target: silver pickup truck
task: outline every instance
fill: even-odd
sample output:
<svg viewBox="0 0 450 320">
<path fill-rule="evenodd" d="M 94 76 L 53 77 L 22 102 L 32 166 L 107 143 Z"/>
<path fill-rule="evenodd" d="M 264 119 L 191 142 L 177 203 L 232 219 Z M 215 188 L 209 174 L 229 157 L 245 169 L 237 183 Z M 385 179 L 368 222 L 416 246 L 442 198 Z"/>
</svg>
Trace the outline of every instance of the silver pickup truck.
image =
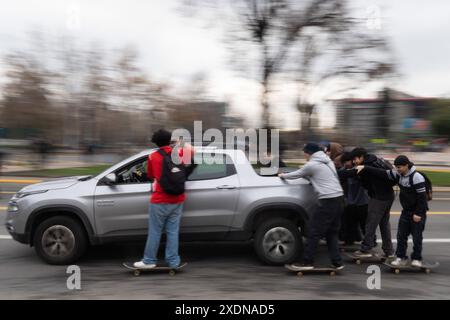
<svg viewBox="0 0 450 320">
<path fill-rule="evenodd" d="M 88 245 L 97 245 L 112 241 L 146 240 L 149 202 L 152 186 L 146 177 L 146 164 L 149 154 L 156 150 L 152 149 L 137 154 L 113 166 L 96 176 L 72 177 L 53 180 L 26 186 L 13 196 L 8 205 L 5 227 L 15 240 L 35 247 L 37 254 L 46 262 L 52 264 L 71 264 L 82 256 Z M 222 158 L 222 163 L 200 162 L 186 181 L 186 199 L 180 230 L 181 241 L 195 240 L 208 241 L 253 241 L 256 253 L 263 262 L 270 264 L 283 264 L 293 261 L 302 250 L 302 239 L 309 213 L 313 211 L 317 201 L 311 185 L 304 179 L 284 181 L 275 176 L 262 176 L 251 164 L 242 150 L 212 150 L 199 149 L 196 156 Z"/>
</svg>

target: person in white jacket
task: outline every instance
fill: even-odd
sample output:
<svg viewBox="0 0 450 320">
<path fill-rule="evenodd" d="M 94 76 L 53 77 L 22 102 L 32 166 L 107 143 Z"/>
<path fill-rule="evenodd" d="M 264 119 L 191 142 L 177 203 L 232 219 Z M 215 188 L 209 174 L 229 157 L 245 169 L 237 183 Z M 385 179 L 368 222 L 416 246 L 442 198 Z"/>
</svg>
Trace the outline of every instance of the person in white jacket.
<svg viewBox="0 0 450 320">
<path fill-rule="evenodd" d="M 290 266 L 298 271 L 314 269 L 314 260 L 319 241 L 322 237 L 326 239 L 330 258 L 333 268 L 339 269 L 343 269 L 342 259 L 340 253 L 338 240 L 341 218 L 344 208 L 344 201 L 343 192 L 334 163 L 322 150 L 318 144 L 314 143 L 307 143 L 303 149 L 306 158 L 308 162 L 299 170 L 289 173 L 278 174 L 281 179 L 293 179 L 304 178 L 310 181 L 318 197 L 318 204 L 316 212 L 312 216 L 309 223 L 306 246 L 302 263 L 295 263 Z"/>
</svg>

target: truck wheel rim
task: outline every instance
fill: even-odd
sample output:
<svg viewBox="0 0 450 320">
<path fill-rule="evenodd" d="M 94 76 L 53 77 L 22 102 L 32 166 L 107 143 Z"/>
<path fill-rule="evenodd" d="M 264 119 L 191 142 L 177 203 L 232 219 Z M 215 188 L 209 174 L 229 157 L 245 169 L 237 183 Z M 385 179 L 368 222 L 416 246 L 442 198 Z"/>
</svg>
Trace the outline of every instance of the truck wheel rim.
<svg viewBox="0 0 450 320">
<path fill-rule="evenodd" d="M 294 236 L 290 230 L 286 228 L 282 227 L 276 227 L 268 230 L 265 234 L 263 238 L 263 243 L 262 243 L 265 255 L 275 260 L 279 260 L 284 257 L 289 256 L 295 248 L 295 240 Z"/>
<path fill-rule="evenodd" d="M 70 229 L 65 226 L 61 225 L 54 225 L 45 230 L 42 237 L 42 247 L 44 251 L 48 256 L 57 257 L 63 257 L 69 255 L 73 251 L 75 243 L 75 237 L 73 233 Z"/>
</svg>

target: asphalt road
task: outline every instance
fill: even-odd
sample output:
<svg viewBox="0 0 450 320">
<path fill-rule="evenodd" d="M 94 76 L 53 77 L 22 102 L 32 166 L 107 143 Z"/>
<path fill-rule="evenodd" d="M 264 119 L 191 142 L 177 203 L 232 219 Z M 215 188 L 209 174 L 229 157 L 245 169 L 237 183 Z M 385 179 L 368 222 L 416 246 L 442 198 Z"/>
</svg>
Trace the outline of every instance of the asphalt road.
<svg viewBox="0 0 450 320">
<path fill-rule="evenodd" d="M 381 289 L 368 289 L 367 280 L 370 275 L 365 272 L 370 264 L 356 265 L 348 262 L 345 269 L 340 275 L 333 277 L 327 275 L 311 274 L 300 278 L 281 267 L 266 266 L 261 264 L 253 251 L 251 244 L 233 243 L 196 243 L 182 244 L 180 249 L 183 259 L 189 263 L 184 272 L 172 277 L 167 274 L 147 274 L 135 277 L 121 266 L 122 261 L 135 261 L 141 258 L 143 244 L 117 244 L 90 248 L 87 254 L 78 264 L 81 269 L 81 290 L 68 290 L 66 283 L 69 276 L 65 266 L 49 266 L 40 261 L 31 248 L 4 237 L 7 233 L 2 224 L 0 228 L 0 299 L 448 299 L 450 295 L 450 193 L 435 193 L 425 233 L 424 255 L 427 260 L 439 261 L 440 265 L 432 274 L 418 273 L 403 273 L 396 275 L 381 267 Z M 23 185 L 2 182 L 0 186 L 0 215 L 4 214 L 8 198 Z M 326 247 L 320 246 L 317 262 L 327 264 Z M 391 223 L 394 236 L 397 228 L 398 215 L 393 214 Z M 392 211 L 399 212 L 400 208 L 397 200 Z"/>
</svg>

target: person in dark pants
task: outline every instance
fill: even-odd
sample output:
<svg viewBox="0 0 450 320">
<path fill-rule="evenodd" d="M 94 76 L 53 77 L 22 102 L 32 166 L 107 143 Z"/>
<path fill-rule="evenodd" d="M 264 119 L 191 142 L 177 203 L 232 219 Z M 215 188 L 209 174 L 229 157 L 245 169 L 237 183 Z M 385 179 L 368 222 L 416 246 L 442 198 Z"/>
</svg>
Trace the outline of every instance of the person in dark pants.
<svg viewBox="0 0 450 320">
<path fill-rule="evenodd" d="M 342 167 L 337 171 L 344 191 L 345 201 L 346 205 L 344 211 L 340 235 L 340 238 L 346 246 L 362 240 L 362 237 L 365 233 L 365 227 L 368 209 L 368 198 L 367 191 L 363 188 L 359 177 L 349 176 L 353 167 L 352 157 L 350 152 L 344 152 L 341 156 Z"/>
<path fill-rule="evenodd" d="M 406 156 L 400 155 L 395 159 L 394 164 L 397 170 L 385 170 L 363 166 L 358 167 L 358 172 L 365 172 L 370 175 L 394 182 L 400 186 L 400 202 L 403 209 L 399 220 L 397 236 L 397 240 L 396 259 L 391 263 L 398 266 L 407 264 L 407 242 L 409 235 L 412 235 L 413 241 L 413 252 L 411 256 L 412 261 L 411 265 L 421 268 L 422 262 L 422 247 L 423 233 L 426 221 L 426 212 L 428 209 L 425 178 L 416 169 Z"/>
<path fill-rule="evenodd" d="M 303 151 L 308 162 L 299 170 L 289 173 L 282 173 L 278 176 L 283 179 L 293 179 L 304 178 L 310 181 L 314 189 L 318 196 L 318 206 L 316 211 L 312 216 L 309 222 L 307 241 L 302 264 L 295 263 L 291 265 L 293 269 L 302 270 L 309 270 L 314 268 L 314 260 L 318 244 L 321 238 L 325 237 L 327 243 L 330 259 L 334 268 L 343 269 L 342 259 L 340 255 L 338 236 L 342 214 L 344 207 L 343 191 L 333 162 L 322 150 L 318 144 L 313 143 L 309 143 L 304 146 Z"/>
<path fill-rule="evenodd" d="M 370 175 L 363 171 L 360 175 L 362 184 L 367 191 L 369 196 L 368 209 L 368 213 L 366 222 L 364 239 L 361 244 L 361 249 L 353 253 L 357 256 L 362 257 L 370 257 L 374 254 L 370 251 L 376 246 L 376 230 L 379 226 L 382 239 L 382 248 L 385 257 L 393 257 L 394 250 L 392 244 L 390 222 L 390 211 L 395 197 L 393 189 L 394 182 L 375 176 Z M 386 161 L 373 155 L 368 153 L 364 148 L 355 148 L 352 152 L 352 158 L 355 165 L 362 165 L 369 167 L 384 169 L 389 167 Z"/>
</svg>

